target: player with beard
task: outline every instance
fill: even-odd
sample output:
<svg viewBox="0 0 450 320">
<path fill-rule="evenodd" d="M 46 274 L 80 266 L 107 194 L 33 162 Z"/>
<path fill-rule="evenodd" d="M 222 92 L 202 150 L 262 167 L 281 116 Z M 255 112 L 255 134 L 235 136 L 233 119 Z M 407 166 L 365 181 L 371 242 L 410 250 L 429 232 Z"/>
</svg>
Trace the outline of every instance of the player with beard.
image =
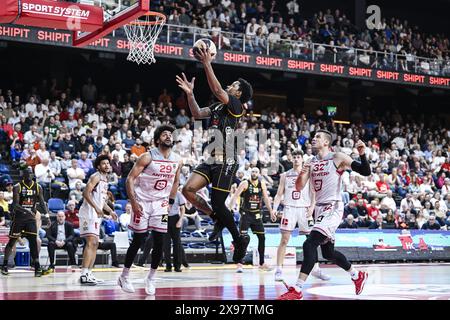
<svg viewBox="0 0 450 320">
<path fill-rule="evenodd" d="M 154 142 L 156 147 L 140 156 L 128 176 L 126 182 L 127 194 L 132 207 L 131 221 L 128 228 L 133 231 L 133 239 L 127 251 L 123 270 L 118 280 L 118 285 L 126 292 L 134 294 L 135 290 L 129 278 L 129 272 L 138 251 L 147 237 L 150 230 L 152 231 L 153 247 L 150 271 L 144 280 L 145 286 L 145 292 L 149 295 L 155 295 L 154 278 L 163 253 L 164 238 L 168 225 L 168 212 L 176 197 L 182 163 L 180 156 L 172 152 L 173 142 L 172 134 L 174 127 L 163 125 L 157 128 L 154 133 Z"/>
</svg>

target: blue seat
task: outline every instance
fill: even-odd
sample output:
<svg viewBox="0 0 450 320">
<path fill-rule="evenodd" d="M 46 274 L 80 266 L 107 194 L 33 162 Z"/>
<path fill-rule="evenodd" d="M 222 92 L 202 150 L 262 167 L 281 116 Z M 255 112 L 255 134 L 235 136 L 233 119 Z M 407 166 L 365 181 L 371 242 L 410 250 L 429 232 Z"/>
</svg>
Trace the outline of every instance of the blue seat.
<svg viewBox="0 0 450 320">
<path fill-rule="evenodd" d="M 59 211 L 64 210 L 65 208 L 63 200 L 62 200 L 58 198 L 50 198 L 48 201 L 48 207 L 51 212 L 56 213 Z"/>
<path fill-rule="evenodd" d="M 0 164 L 0 174 L 9 174 L 10 170 L 8 166 L 4 164 Z"/>
<path fill-rule="evenodd" d="M 115 203 L 114 205 L 114 209 L 115 211 L 119 210 L 123 211 L 122 206 L 121 204 Z"/>
<path fill-rule="evenodd" d="M 116 200 L 115 205 L 121 205 L 123 211 L 125 212 L 126 210 L 126 206 L 128 202 L 128 200 Z"/>
<path fill-rule="evenodd" d="M 211 248 L 215 249 L 219 244 L 219 242 L 217 241 L 213 241 L 211 242 L 207 242 L 205 245 L 206 248 Z"/>
<path fill-rule="evenodd" d="M 119 218 L 124 212 L 121 208 L 119 209 L 115 208 L 115 213 L 116 213 Z"/>
<path fill-rule="evenodd" d="M 205 232 L 195 231 L 191 233 L 191 236 L 194 237 L 201 238 L 206 237 L 206 233 Z"/>
<path fill-rule="evenodd" d="M 185 238 L 190 237 L 190 232 L 184 231 L 183 230 L 180 234 L 181 239 L 182 238 Z"/>
</svg>

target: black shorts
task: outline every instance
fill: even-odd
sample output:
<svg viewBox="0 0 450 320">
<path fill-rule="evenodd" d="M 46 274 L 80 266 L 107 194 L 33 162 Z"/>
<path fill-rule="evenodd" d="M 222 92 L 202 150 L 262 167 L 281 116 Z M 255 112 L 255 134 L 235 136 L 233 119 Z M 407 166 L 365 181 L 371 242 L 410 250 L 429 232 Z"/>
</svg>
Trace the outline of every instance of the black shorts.
<svg viewBox="0 0 450 320">
<path fill-rule="evenodd" d="M 197 173 L 204 177 L 208 182 L 212 184 L 212 188 L 217 190 L 229 192 L 233 183 L 238 167 L 237 160 L 232 164 L 225 164 L 221 163 L 215 164 L 209 164 L 205 162 L 199 165 L 195 168 L 193 172 Z"/>
<path fill-rule="evenodd" d="M 240 227 L 240 232 L 246 231 L 250 228 L 254 234 L 263 234 L 266 232 L 265 231 L 262 219 L 262 213 L 260 212 L 255 213 L 249 212 L 241 212 Z"/>
<path fill-rule="evenodd" d="M 18 238 L 22 236 L 23 235 L 33 235 L 37 236 L 38 235 L 37 230 L 36 220 L 35 219 L 31 219 L 27 217 L 21 218 L 19 213 L 18 215 L 17 213 L 11 223 L 10 231 L 9 236 L 11 238 Z"/>
</svg>

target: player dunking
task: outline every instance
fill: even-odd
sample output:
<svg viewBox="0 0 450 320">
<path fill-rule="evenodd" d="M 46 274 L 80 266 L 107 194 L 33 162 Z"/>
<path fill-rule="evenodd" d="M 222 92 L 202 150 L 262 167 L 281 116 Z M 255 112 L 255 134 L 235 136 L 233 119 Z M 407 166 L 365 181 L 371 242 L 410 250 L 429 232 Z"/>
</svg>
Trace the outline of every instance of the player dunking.
<svg viewBox="0 0 450 320">
<path fill-rule="evenodd" d="M 28 239 L 30 248 L 30 253 L 34 266 L 36 277 L 40 277 L 43 273 L 39 261 L 39 254 L 37 240 L 37 232 L 36 207 L 38 203 L 48 214 L 48 209 L 44 200 L 42 187 L 33 180 L 34 176 L 33 171 L 30 166 L 19 171 L 23 179 L 13 187 L 13 200 L 12 209 L 14 214 L 11 225 L 8 244 L 6 245 L 3 263 L 1 270 L 2 275 L 8 275 L 8 260 L 19 237 L 24 236 Z"/>
<path fill-rule="evenodd" d="M 250 227 L 252 231 L 258 238 L 259 268 L 263 271 L 271 271 L 270 267 L 264 262 L 265 246 L 265 231 L 262 219 L 262 214 L 261 201 L 263 200 L 266 206 L 270 210 L 271 206 L 265 182 L 260 179 L 260 170 L 256 167 L 251 170 L 251 175 L 250 180 L 245 180 L 240 183 L 229 204 L 229 208 L 232 208 L 238 198 L 242 193 L 242 198 L 240 210 L 241 214 L 240 225 L 239 229 L 241 234 L 246 235 L 248 234 L 248 230 Z M 238 263 L 237 273 L 242 273 L 242 264 Z"/>
<path fill-rule="evenodd" d="M 233 133 L 237 129 L 240 119 L 244 113 L 246 103 L 251 99 L 253 92 L 251 85 L 243 79 L 239 79 L 223 90 L 215 75 L 211 65 L 212 57 L 207 50 L 200 50 L 198 58 L 204 66 L 209 86 L 213 93 L 220 102 L 204 108 L 199 108 L 193 93 L 195 77 L 189 82 L 184 74 L 175 78 L 179 86 L 186 94 L 190 110 L 195 119 L 210 119 L 209 129 L 219 130 L 223 139 L 222 154 L 211 153 L 211 158 L 197 167 L 190 176 L 182 191 L 184 197 L 197 208 L 215 220 L 214 236 L 210 236 L 210 240 L 214 240 L 215 236 L 226 226 L 233 237 L 234 248 L 233 261 L 237 263 L 244 258 L 249 240 L 248 235 L 240 235 L 234 221 L 233 215 L 225 205 L 238 165 L 236 152 L 229 154 L 225 153 L 227 136 Z M 212 184 L 211 203 L 212 207 L 196 192 L 211 183 Z"/>
<path fill-rule="evenodd" d="M 292 232 L 298 223 L 299 233 L 308 236 L 311 230 L 313 221 L 312 216 L 314 210 L 315 198 L 308 181 L 301 192 L 295 190 L 295 184 L 296 180 L 303 166 L 303 153 L 299 150 L 292 152 L 293 162 L 293 168 L 281 175 L 278 189 L 274 200 L 273 209 L 271 212 L 272 221 L 276 222 L 276 215 L 278 207 L 283 198 L 284 208 L 280 225 L 281 237 L 280 243 L 277 252 L 277 266 L 275 274 L 275 281 L 283 281 L 282 269 L 287 245 L 289 241 Z M 328 280 L 331 278 L 321 270 L 318 263 L 316 263 L 311 275 L 323 280 Z"/>
<path fill-rule="evenodd" d="M 174 127 L 163 125 L 157 128 L 154 133 L 154 142 L 156 147 L 140 156 L 128 176 L 126 183 L 127 193 L 133 210 L 129 227 L 134 233 L 132 242 L 127 251 L 123 270 L 118 280 L 118 285 L 126 292 L 131 293 L 136 292 L 129 278 L 129 272 L 138 251 L 147 238 L 149 230 L 152 230 L 153 246 L 150 271 L 144 281 L 145 285 L 145 292 L 149 295 L 155 295 L 154 278 L 163 253 L 164 237 L 167 230 L 169 206 L 174 203 L 179 183 L 180 171 L 182 164 L 180 156 L 172 152 L 173 141 L 172 134 Z"/>
<path fill-rule="evenodd" d="M 324 258 L 331 261 L 348 272 L 355 285 L 355 289 L 357 296 L 361 293 L 368 276 L 367 272 L 355 270 L 345 256 L 334 248 L 336 230 L 341 222 L 343 214 L 343 204 L 341 196 L 341 179 L 343 171 L 351 169 L 367 177 L 371 174 L 370 166 L 365 155 L 365 144 L 360 140 L 355 144 L 360 156 L 360 162 L 354 161 L 346 154 L 339 152 L 334 153 L 330 151 L 332 140 L 331 133 L 325 130 L 318 130 L 312 140 L 312 147 L 315 155 L 310 163 L 305 163 L 296 182 L 296 191 L 302 191 L 307 186 L 307 182 L 311 180 L 312 187 L 316 195 L 315 214 L 315 223 L 309 236 L 303 244 L 304 259 L 296 285 L 289 287 L 287 292 L 279 297 L 280 300 L 299 300 L 303 299 L 302 287 L 317 260 L 317 248 L 320 246 Z"/>
<path fill-rule="evenodd" d="M 101 221 L 104 214 L 104 210 L 113 217 L 118 218 L 114 212 L 106 203 L 108 188 L 108 183 L 107 174 L 111 171 L 110 158 L 106 155 L 99 155 L 94 162 L 94 167 L 97 171 L 89 179 L 83 192 L 83 202 L 80 208 L 79 213 L 80 236 L 84 238 L 86 243 L 83 255 L 82 269 L 80 279 L 80 284 L 93 286 L 103 281 L 99 279 L 96 279 L 92 273 L 92 269 L 95 263 L 96 255 L 99 243 L 99 236 Z"/>
</svg>

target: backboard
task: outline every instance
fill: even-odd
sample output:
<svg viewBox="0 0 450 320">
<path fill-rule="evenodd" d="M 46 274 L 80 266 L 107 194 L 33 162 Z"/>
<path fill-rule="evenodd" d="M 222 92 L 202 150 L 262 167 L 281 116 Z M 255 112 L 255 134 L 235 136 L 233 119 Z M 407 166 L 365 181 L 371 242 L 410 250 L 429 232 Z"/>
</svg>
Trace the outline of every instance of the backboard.
<svg viewBox="0 0 450 320">
<path fill-rule="evenodd" d="M 103 8 L 103 21 L 104 19 L 103 27 L 92 32 L 85 32 L 73 31 L 73 46 L 78 47 L 83 47 L 94 41 L 103 37 L 110 33 L 114 30 L 141 16 L 149 11 L 150 4 L 150 0 L 76 0 L 75 4 L 95 6 Z"/>
</svg>

